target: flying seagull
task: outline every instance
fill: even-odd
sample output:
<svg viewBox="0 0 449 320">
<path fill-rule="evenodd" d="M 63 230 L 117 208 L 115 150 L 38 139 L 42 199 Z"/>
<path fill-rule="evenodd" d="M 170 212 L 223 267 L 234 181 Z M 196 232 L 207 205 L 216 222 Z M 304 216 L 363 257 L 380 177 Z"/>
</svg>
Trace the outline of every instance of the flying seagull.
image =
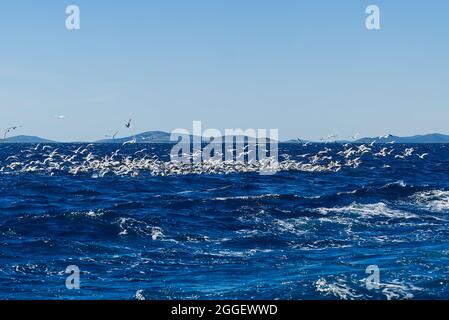
<svg viewBox="0 0 449 320">
<path fill-rule="evenodd" d="M 129 119 L 127 123 L 125 124 L 126 128 L 130 128 L 131 126 L 132 119 Z"/>
<path fill-rule="evenodd" d="M 12 126 L 14 127 L 7 128 L 4 132 L 3 140 L 4 138 L 5 140 L 8 133 L 17 129 L 21 127 L 22 126 Z"/>
<path fill-rule="evenodd" d="M 119 132 L 120 131 L 116 131 L 112 136 L 109 135 L 105 135 L 105 137 L 115 139 L 117 135 Z"/>
<path fill-rule="evenodd" d="M 416 155 L 421 159 L 423 159 L 430 154 L 427 153 L 424 153 L 421 155 Z"/>
<path fill-rule="evenodd" d="M 136 137 L 133 137 L 133 139 L 125 142 L 121 145 L 123 146 L 129 144 L 135 144 L 137 141 Z"/>
</svg>

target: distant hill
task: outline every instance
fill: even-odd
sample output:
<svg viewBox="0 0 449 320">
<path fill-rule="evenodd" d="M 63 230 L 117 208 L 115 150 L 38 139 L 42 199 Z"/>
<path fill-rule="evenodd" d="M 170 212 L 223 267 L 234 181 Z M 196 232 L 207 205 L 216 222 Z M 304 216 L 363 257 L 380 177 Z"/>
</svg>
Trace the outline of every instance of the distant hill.
<svg viewBox="0 0 449 320">
<path fill-rule="evenodd" d="M 125 142 L 130 141 L 135 139 L 137 143 L 176 143 L 176 141 L 171 141 L 170 138 L 171 134 L 166 132 L 160 131 L 149 131 L 143 133 L 126 137 L 121 138 L 109 139 L 104 139 L 96 141 L 96 143 L 117 143 L 121 144 Z M 236 136 L 236 141 L 242 141 L 244 138 L 244 136 Z M 203 137 L 203 143 L 208 142 Z M 191 139 L 194 136 L 190 136 Z"/>
<path fill-rule="evenodd" d="M 32 136 L 20 135 L 18 136 L 8 137 L 8 138 L 0 140 L 0 143 L 54 143 L 56 142 L 46 139 L 35 136 Z"/>
<path fill-rule="evenodd" d="M 352 141 L 336 141 L 336 143 L 345 143 L 349 142 L 354 143 L 372 143 L 374 140 L 377 143 L 395 143 L 414 144 L 449 143 L 449 135 L 434 133 L 435 134 L 419 135 L 405 137 L 401 137 L 392 135 L 388 135 L 381 137 L 367 137 Z M 127 141 L 131 141 L 135 138 L 137 143 L 176 143 L 170 140 L 170 133 L 161 131 L 149 131 L 142 133 L 126 137 L 113 139 L 104 139 L 96 141 L 95 143 L 115 143 L 122 144 Z M 58 143 L 58 142 L 36 136 L 18 135 L 20 136 L 15 136 L 4 139 L 0 139 L 0 143 Z M 290 139 L 281 143 L 300 143 L 313 142 L 304 140 Z M 240 141 L 245 137 L 239 135 L 235 140 Z M 203 137 L 203 143 L 207 142 Z"/>
<path fill-rule="evenodd" d="M 282 141 L 282 143 L 288 143 L 297 144 L 301 143 L 299 144 L 311 143 L 311 141 L 298 139 L 289 139 L 291 140 Z"/>
<path fill-rule="evenodd" d="M 136 143 L 170 143 L 170 133 L 165 132 L 161 131 L 149 131 L 147 132 L 142 133 L 135 135 L 121 138 L 109 139 L 104 139 L 96 141 L 96 143 L 119 143 L 121 144 L 127 141 L 133 140 L 134 138 L 136 139 Z"/>
<path fill-rule="evenodd" d="M 449 143 L 449 135 L 434 133 L 435 134 L 418 135 L 403 137 L 392 135 L 390 134 L 385 136 L 379 137 L 365 137 L 354 141 L 344 140 L 339 140 L 332 142 L 341 144 L 348 143 L 353 143 L 362 144 L 371 143 L 375 141 L 377 143 L 392 143 L 415 144 L 421 144 L 444 143 Z M 283 141 L 283 143 L 304 143 L 308 142 L 317 143 L 325 143 L 321 141 L 319 142 L 306 141 L 306 140 L 291 139 L 286 141 Z"/>
<path fill-rule="evenodd" d="M 402 143 L 406 144 L 413 143 L 419 144 L 421 143 L 425 144 L 438 143 L 449 143 L 449 135 L 445 135 L 436 133 L 433 134 L 417 135 L 406 137 L 402 137 L 391 135 L 380 137 L 368 137 L 360 139 L 355 141 L 355 143 L 372 143 L 374 140 L 378 143 Z"/>
</svg>

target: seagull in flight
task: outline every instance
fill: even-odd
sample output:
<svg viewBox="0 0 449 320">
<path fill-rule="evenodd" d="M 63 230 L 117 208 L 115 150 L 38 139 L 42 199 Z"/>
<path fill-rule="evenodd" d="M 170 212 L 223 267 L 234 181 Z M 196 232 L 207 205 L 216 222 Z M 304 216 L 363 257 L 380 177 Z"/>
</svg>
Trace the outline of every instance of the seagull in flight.
<svg viewBox="0 0 449 320">
<path fill-rule="evenodd" d="M 21 127 L 22 126 L 12 126 L 14 127 L 7 128 L 4 132 L 3 140 L 4 139 L 6 139 L 6 135 L 7 136 L 9 132 L 13 131 Z"/>
<path fill-rule="evenodd" d="M 421 155 L 416 155 L 421 159 L 423 159 L 430 154 L 427 153 L 424 153 Z"/>
<path fill-rule="evenodd" d="M 125 125 L 126 128 L 130 128 L 131 126 L 132 119 L 129 119 L 127 123 Z"/>
<path fill-rule="evenodd" d="M 137 141 L 135 136 L 132 140 L 124 142 L 122 145 L 123 146 L 127 145 L 128 144 L 135 144 Z"/>
<path fill-rule="evenodd" d="M 105 137 L 115 139 L 117 135 L 119 132 L 120 131 L 116 131 L 112 136 L 109 135 L 105 135 Z"/>
</svg>

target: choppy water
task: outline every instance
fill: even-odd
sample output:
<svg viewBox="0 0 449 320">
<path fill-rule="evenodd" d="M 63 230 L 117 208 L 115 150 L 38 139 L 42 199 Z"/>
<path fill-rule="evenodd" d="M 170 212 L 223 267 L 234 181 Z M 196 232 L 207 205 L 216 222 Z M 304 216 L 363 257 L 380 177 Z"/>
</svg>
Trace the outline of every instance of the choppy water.
<svg viewBox="0 0 449 320">
<path fill-rule="evenodd" d="M 0 298 L 5 299 L 101 299 L 135 299 L 136 295 L 148 299 L 373 299 L 449 299 L 449 148 L 445 145 L 374 145 L 369 152 L 354 146 L 355 154 L 341 152 L 352 147 L 337 145 L 280 145 L 282 158 L 278 174 L 265 176 L 254 172 L 254 165 L 224 168 L 218 164 L 193 169 L 179 168 L 168 162 L 169 145 L 97 145 L 76 151 L 81 145 L 30 146 L 1 144 L 0 150 Z M 77 265 L 81 271 L 81 290 L 67 290 L 65 286 L 67 265 Z M 376 264 L 380 269 L 380 289 L 368 290 L 365 286 L 365 268 Z M 414 147 L 411 156 L 404 150 Z"/>
</svg>

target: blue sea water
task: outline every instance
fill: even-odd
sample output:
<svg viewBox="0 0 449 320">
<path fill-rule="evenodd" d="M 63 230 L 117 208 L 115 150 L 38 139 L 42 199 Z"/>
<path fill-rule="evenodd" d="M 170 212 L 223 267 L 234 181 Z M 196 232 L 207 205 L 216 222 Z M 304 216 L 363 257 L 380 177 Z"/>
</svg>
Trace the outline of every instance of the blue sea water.
<svg viewBox="0 0 449 320">
<path fill-rule="evenodd" d="M 360 166 L 343 166 L 341 170 L 285 170 L 273 175 L 260 175 L 256 172 L 237 172 L 226 174 L 159 175 L 147 170 L 106 172 L 86 171 L 71 172 L 69 156 L 87 157 L 103 162 L 118 149 L 119 165 L 143 156 L 168 159 L 170 145 L 93 145 L 82 156 L 73 152 L 82 145 L 55 145 L 42 150 L 43 146 L 2 144 L 0 148 L 0 237 L 0 299 L 224 299 L 449 299 L 449 149 L 448 145 L 374 145 L 371 151 L 360 155 Z M 279 153 L 298 162 L 306 159 L 303 154 L 315 154 L 324 149 L 331 158 L 345 160 L 338 153 L 346 148 L 338 144 L 318 145 L 282 144 Z M 80 290 L 67 290 L 65 269 L 70 265 L 77 265 L 81 272 Z M 380 269 L 380 287 L 369 290 L 365 284 L 366 268 L 372 264 Z M 384 147 L 395 150 L 388 156 L 374 156 Z M 401 158 L 405 149 L 414 147 L 413 155 Z M 43 164 L 43 158 L 52 158 Z"/>
</svg>

